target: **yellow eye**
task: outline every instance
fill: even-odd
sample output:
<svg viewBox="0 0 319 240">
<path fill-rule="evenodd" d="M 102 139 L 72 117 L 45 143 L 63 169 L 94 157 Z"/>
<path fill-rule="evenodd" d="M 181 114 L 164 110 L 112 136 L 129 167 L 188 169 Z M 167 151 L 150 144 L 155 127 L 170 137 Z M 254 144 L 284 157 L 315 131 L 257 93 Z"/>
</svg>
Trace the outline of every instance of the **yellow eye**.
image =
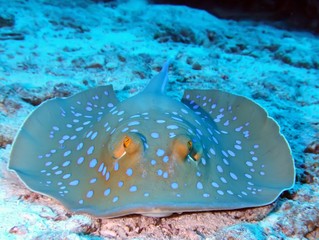
<svg viewBox="0 0 319 240">
<path fill-rule="evenodd" d="M 199 160 L 201 155 L 197 152 L 193 152 L 192 155 L 190 152 L 189 156 L 195 161 L 198 161 Z"/>
<path fill-rule="evenodd" d="M 189 151 L 188 155 L 192 160 L 197 161 L 200 159 L 201 155 L 201 149 L 200 145 L 195 143 L 195 145 L 190 139 L 187 143 L 187 146 Z"/>
<path fill-rule="evenodd" d="M 143 143 L 140 136 L 135 134 L 131 134 L 127 135 L 122 135 L 114 136 L 109 146 L 110 146 L 110 151 L 112 152 L 113 158 L 118 159 L 119 159 L 125 156 L 125 155 L 129 155 L 131 157 L 134 155 L 141 155 L 143 151 Z"/>
<path fill-rule="evenodd" d="M 201 155 L 201 148 L 198 143 L 192 141 L 189 136 L 185 135 L 178 135 L 172 142 L 171 150 L 172 152 L 172 156 L 177 160 L 184 161 L 188 158 L 192 159 L 193 161 L 197 161 L 200 159 Z"/>
<path fill-rule="evenodd" d="M 130 137 L 126 136 L 125 135 L 123 142 L 123 144 L 124 148 L 128 148 L 131 143 L 132 143 L 132 139 Z"/>
</svg>

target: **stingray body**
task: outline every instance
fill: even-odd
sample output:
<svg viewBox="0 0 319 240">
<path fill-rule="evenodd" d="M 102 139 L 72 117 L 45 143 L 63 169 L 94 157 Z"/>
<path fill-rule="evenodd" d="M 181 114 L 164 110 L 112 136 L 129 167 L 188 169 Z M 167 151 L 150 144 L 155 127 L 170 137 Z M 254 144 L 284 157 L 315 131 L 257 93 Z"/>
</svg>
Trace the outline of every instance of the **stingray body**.
<svg viewBox="0 0 319 240">
<path fill-rule="evenodd" d="M 285 139 L 279 132 L 279 128 L 275 121 L 268 117 L 264 109 L 247 98 L 216 90 L 186 90 L 182 101 L 175 100 L 164 94 L 167 81 L 168 64 L 165 64 L 160 73 L 152 79 L 143 92 L 123 102 L 118 102 L 111 86 L 103 86 L 88 90 L 65 99 L 54 99 L 41 104 L 27 119 L 20 130 L 13 145 L 9 168 L 15 171 L 26 185 L 33 190 L 56 198 L 72 211 L 85 212 L 100 216 L 113 217 L 136 213 L 148 216 L 167 216 L 175 212 L 215 210 L 245 208 L 266 205 L 275 200 L 281 192 L 292 187 L 294 183 L 295 171 L 290 149 Z"/>
</svg>

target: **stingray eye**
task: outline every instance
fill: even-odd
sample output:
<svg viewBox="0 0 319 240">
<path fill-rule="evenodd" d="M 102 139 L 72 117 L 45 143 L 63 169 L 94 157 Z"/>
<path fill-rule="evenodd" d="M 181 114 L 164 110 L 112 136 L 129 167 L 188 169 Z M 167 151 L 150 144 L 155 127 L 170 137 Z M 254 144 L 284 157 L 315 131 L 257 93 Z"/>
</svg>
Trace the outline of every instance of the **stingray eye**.
<svg viewBox="0 0 319 240">
<path fill-rule="evenodd" d="M 172 156 L 177 160 L 185 161 L 187 159 L 195 161 L 195 162 L 199 160 L 201 155 L 200 147 L 196 146 L 199 145 L 188 136 L 186 135 L 178 135 L 172 142 L 171 150 L 172 152 Z"/>
<path fill-rule="evenodd" d="M 194 161 L 198 161 L 200 159 L 201 155 L 201 146 L 200 148 L 199 144 L 193 143 L 193 141 L 189 140 L 187 143 L 188 151 L 189 149 L 188 157 L 192 159 Z"/>
<path fill-rule="evenodd" d="M 133 134 L 129 134 L 131 135 L 119 135 L 114 137 L 110 145 L 110 151 L 112 151 L 113 158 L 117 159 L 121 158 L 127 154 L 132 155 L 137 153 L 141 153 L 143 149 L 143 143 L 139 135 Z"/>
<path fill-rule="evenodd" d="M 124 148 L 128 148 L 132 142 L 132 139 L 130 137 L 126 136 L 125 136 L 123 140 L 123 146 Z"/>
<path fill-rule="evenodd" d="M 141 154 L 143 150 L 143 142 L 140 136 L 136 134 L 130 134 L 129 136 L 125 135 L 122 141 L 123 143 L 123 147 L 126 153 L 131 155 L 134 154 L 139 153 Z"/>
<path fill-rule="evenodd" d="M 125 148 L 124 143 L 122 144 L 115 144 L 113 148 L 113 158 L 118 159 L 119 159 L 125 155 L 126 153 L 126 152 Z"/>
<path fill-rule="evenodd" d="M 192 160 L 197 161 L 200 159 L 200 154 L 198 152 L 192 151 L 191 151 L 188 156 L 192 159 Z"/>
</svg>

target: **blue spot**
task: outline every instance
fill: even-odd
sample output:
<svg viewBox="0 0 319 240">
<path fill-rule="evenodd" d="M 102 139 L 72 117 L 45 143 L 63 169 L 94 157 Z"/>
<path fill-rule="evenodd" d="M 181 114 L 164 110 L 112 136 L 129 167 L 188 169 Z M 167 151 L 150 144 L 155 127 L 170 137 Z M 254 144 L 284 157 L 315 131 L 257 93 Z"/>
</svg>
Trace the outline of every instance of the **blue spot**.
<svg viewBox="0 0 319 240">
<path fill-rule="evenodd" d="M 91 168 L 94 168 L 97 164 L 98 163 L 97 159 L 92 159 L 89 164 L 90 169 Z"/>
<path fill-rule="evenodd" d="M 164 156 L 163 158 L 163 162 L 166 163 L 169 161 L 169 157 L 168 156 Z"/>
<path fill-rule="evenodd" d="M 212 148 L 209 149 L 209 150 L 211 154 L 216 155 L 216 153 L 214 149 Z"/>
<path fill-rule="evenodd" d="M 197 133 L 202 136 L 203 134 L 200 129 L 198 129 L 196 128 Z"/>
<path fill-rule="evenodd" d="M 79 184 L 79 180 L 74 180 L 70 182 L 69 185 L 74 186 L 75 186 Z"/>
<path fill-rule="evenodd" d="M 88 150 L 87 149 L 87 154 L 90 155 L 92 154 L 94 150 L 94 146 L 90 146 Z"/>
<path fill-rule="evenodd" d="M 157 123 L 165 123 L 167 121 L 163 120 L 156 120 Z"/>
<path fill-rule="evenodd" d="M 117 202 L 119 198 L 120 197 L 116 196 L 113 198 L 113 203 Z"/>
<path fill-rule="evenodd" d="M 160 168 L 157 172 L 158 176 L 160 176 L 164 173 L 163 172 Z"/>
<path fill-rule="evenodd" d="M 68 140 L 70 138 L 69 135 L 65 135 L 61 138 L 64 140 Z"/>
<path fill-rule="evenodd" d="M 140 122 L 138 121 L 133 121 L 129 123 L 128 122 L 128 126 L 135 126 L 140 124 Z"/>
<path fill-rule="evenodd" d="M 121 187 L 125 184 L 124 183 L 123 181 L 119 181 L 118 184 L 119 187 Z"/>
<path fill-rule="evenodd" d="M 239 145 L 234 145 L 234 146 L 237 150 L 241 150 L 243 148 Z"/>
<path fill-rule="evenodd" d="M 83 123 L 83 125 L 87 125 L 91 123 L 91 121 L 87 121 Z"/>
<path fill-rule="evenodd" d="M 246 177 L 250 179 L 252 178 L 252 176 L 248 174 L 245 174 L 245 178 Z"/>
<path fill-rule="evenodd" d="M 97 180 L 97 178 L 93 178 L 91 179 L 90 180 L 91 185 L 92 184 L 96 182 Z"/>
<path fill-rule="evenodd" d="M 235 153 L 233 151 L 229 150 L 227 150 L 228 154 L 233 157 L 235 157 Z"/>
<path fill-rule="evenodd" d="M 224 183 L 225 183 L 226 185 L 227 181 L 224 177 L 220 177 L 220 180 Z"/>
<path fill-rule="evenodd" d="M 151 137 L 155 139 L 159 138 L 159 133 L 155 132 L 152 132 L 151 135 Z"/>
<path fill-rule="evenodd" d="M 80 157 L 77 161 L 77 165 L 78 163 L 79 165 L 83 163 L 84 159 L 84 157 Z"/>
<path fill-rule="evenodd" d="M 69 174 L 65 174 L 63 177 L 63 179 L 67 179 L 72 175 L 68 173 Z"/>
<path fill-rule="evenodd" d="M 101 163 L 101 165 L 99 167 L 98 172 L 101 172 L 103 170 L 104 164 L 105 163 Z"/>
<path fill-rule="evenodd" d="M 83 127 L 79 127 L 74 130 L 78 132 L 84 129 L 83 128 Z"/>
<path fill-rule="evenodd" d="M 94 194 L 93 190 L 91 190 L 87 192 L 86 197 L 88 198 L 92 198 Z"/>
<path fill-rule="evenodd" d="M 163 174 L 163 178 L 168 178 L 168 172 L 164 172 Z"/>
<path fill-rule="evenodd" d="M 203 197 L 208 198 L 210 195 L 208 193 L 204 193 L 203 196 Z"/>
<path fill-rule="evenodd" d="M 220 195 L 224 195 L 224 192 L 221 190 L 217 190 L 217 193 Z"/>
<path fill-rule="evenodd" d="M 93 140 L 97 137 L 98 133 L 99 132 L 94 132 L 91 137 L 91 140 Z"/>
<path fill-rule="evenodd" d="M 169 138 L 173 138 L 177 135 L 173 132 L 170 132 L 169 134 Z"/>
<path fill-rule="evenodd" d="M 227 190 L 227 193 L 231 195 L 233 195 L 233 192 L 231 190 Z"/>
<path fill-rule="evenodd" d="M 180 118 L 174 117 L 172 117 L 172 119 L 182 122 L 184 121 Z"/>
<path fill-rule="evenodd" d="M 65 167 L 69 166 L 71 162 L 70 161 L 66 161 L 61 165 L 64 167 Z"/>
<path fill-rule="evenodd" d="M 223 172 L 223 168 L 219 165 L 217 165 L 217 170 L 220 174 L 221 173 Z"/>
<path fill-rule="evenodd" d="M 119 170 L 119 166 L 118 162 L 115 162 L 114 166 L 114 170 L 117 171 Z"/>
<path fill-rule="evenodd" d="M 178 187 L 178 183 L 174 182 L 172 183 L 171 184 L 171 188 L 173 189 L 177 189 Z"/>
<path fill-rule="evenodd" d="M 50 161 L 48 162 L 47 163 L 46 161 L 45 166 L 49 166 L 53 163 Z"/>
<path fill-rule="evenodd" d="M 123 133 L 129 130 L 129 128 L 128 127 L 124 128 L 121 132 L 123 132 Z"/>
<path fill-rule="evenodd" d="M 235 130 L 236 132 L 240 132 L 242 130 L 243 126 L 239 126 L 241 127 L 237 127 Z"/>
<path fill-rule="evenodd" d="M 166 152 L 162 149 L 158 149 L 156 153 L 157 156 L 160 157 L 164 155 L 165 153 Z"/>
<path fill-rule="evenodd" d="M 181 111 L 186 114 L 188 114 L 188 111 L 182 108 Z"/>
<path fill-rule="evenodd" d="M 229 161 L 227 159 L 223 158 L 223 161 L 225 165 L 229 165 Z"/>
<path fill-rule="evenodd" d="M 115 128 L 111 131 L 110 135 L 112 135 L 116 130 L 116 128 Z"/>
<path fill-rule="evenodd" d="M 133 185 L 134 186 L 131 186 L 129 190 L 130 192 L 134 192 L 137 191 L 137 187 Z"/>
<path fill-rule="evenodd" d="M 228 154 L 223 150 L 222 149 L 222 154 L 226 157 L 228 157 Z"/>
<path fill-rule="evenodd" d="M 156 160 L 152 159 L 151 161 L 151 165 L 154 165 L 152 166 L 156 165 Z"/>
<path fill-rule="evenodd" d="M 106 189 L 104 192 L 104 196 L 108 196 L 109 195 L 111 191 L 110 188 Z"/>
<path fill-rule="evenodd" d="M 197 186 L 196 184 L 197 189 L 199 189 L 199 190 L 203 189 L 203 186 L 201 182 L 197 182 Z"/>
<path fill-rule="evenodd" d="M 134 171 L 130 168 L 128 168 L 126 172 L 126 173 L 128 176 L 132 176 L 133 172 Z"/>
<path fill-rule="evenodd" d="M 203 166 L 204 165 L 206 165 L 206 163 L 207 163 L 205 158 L 201 158 Z"/>
<path fill-rule="evenodd" d="M 238 178 L 234 173 L 230 172 L 230 176 L 235 180 L 238 180 Z"/>
<path fill-rule="evenodd" d="M 108 181 L 110 177 L 110 172 L 107 172 L 105 176 L 105 180 Z"/>
<path fill-rule="evenodd" d="M 82 142 L 78 144 L 77 149 L 78 151 L 82 149 L 84 144 Z"/>
<path fill-rule="evenodd" d="M 174 130 L 180 128 L 176 125 L 168 125 L 167 128 L 168 129 Z"/>
<path fill-rule="evenodd" d="M 211 183 L 213 187 L 218 188 L 219 188 L 219 185 L 215 182 L 213 182 Z"/>
<path fill-rule="evenodd" d="M 69 150 L 64 153 L 64 157 L 66 157 L 70 155 L 71 153 L 71 151 Z"/>
<path fill-rule="evenodd" d="M 56 131 L 59 131 L 59 128 L 57 126 L 53 126 L 52 129 Z"/>
<path fill-rule="evenodd" d="M 130 116 L 130 118 L 137 118 L 141 116 L 138 114 Z"/>
</svg>

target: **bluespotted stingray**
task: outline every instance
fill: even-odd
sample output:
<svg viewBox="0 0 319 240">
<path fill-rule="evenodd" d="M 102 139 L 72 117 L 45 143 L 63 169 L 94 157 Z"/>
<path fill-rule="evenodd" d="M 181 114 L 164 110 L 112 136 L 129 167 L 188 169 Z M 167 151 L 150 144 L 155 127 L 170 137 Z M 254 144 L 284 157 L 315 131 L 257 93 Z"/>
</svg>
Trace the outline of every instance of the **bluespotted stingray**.
<svg viewBox="0 0 319 240">
<path fill-rule="evenodd" d="M 165 94 L 165 87 L 168 81 L 168 63 L 166 63 L 158 75 L 154 77 L 142 92 L 122 102 L 118 102 L 111 85 L 93 88 L 64 99 L 59 98 L 46 101 L 30 114 L 21 128 L 13 145 L 9 166 L 30 189 L 55 198 L 72 211 L 83 212 L 98 216 L 116 217 L 135 213 L 155 217 L 168 216 L 173 213 L 244 208 L 266 205 L 274 201 L 281 193 L 294 185 L 295 169 L 290 149 L 277 124 L 261 106 L 244 97 L 216 90 L 186 90 L 181 101 L 175 100 Z"/>
</svg>

